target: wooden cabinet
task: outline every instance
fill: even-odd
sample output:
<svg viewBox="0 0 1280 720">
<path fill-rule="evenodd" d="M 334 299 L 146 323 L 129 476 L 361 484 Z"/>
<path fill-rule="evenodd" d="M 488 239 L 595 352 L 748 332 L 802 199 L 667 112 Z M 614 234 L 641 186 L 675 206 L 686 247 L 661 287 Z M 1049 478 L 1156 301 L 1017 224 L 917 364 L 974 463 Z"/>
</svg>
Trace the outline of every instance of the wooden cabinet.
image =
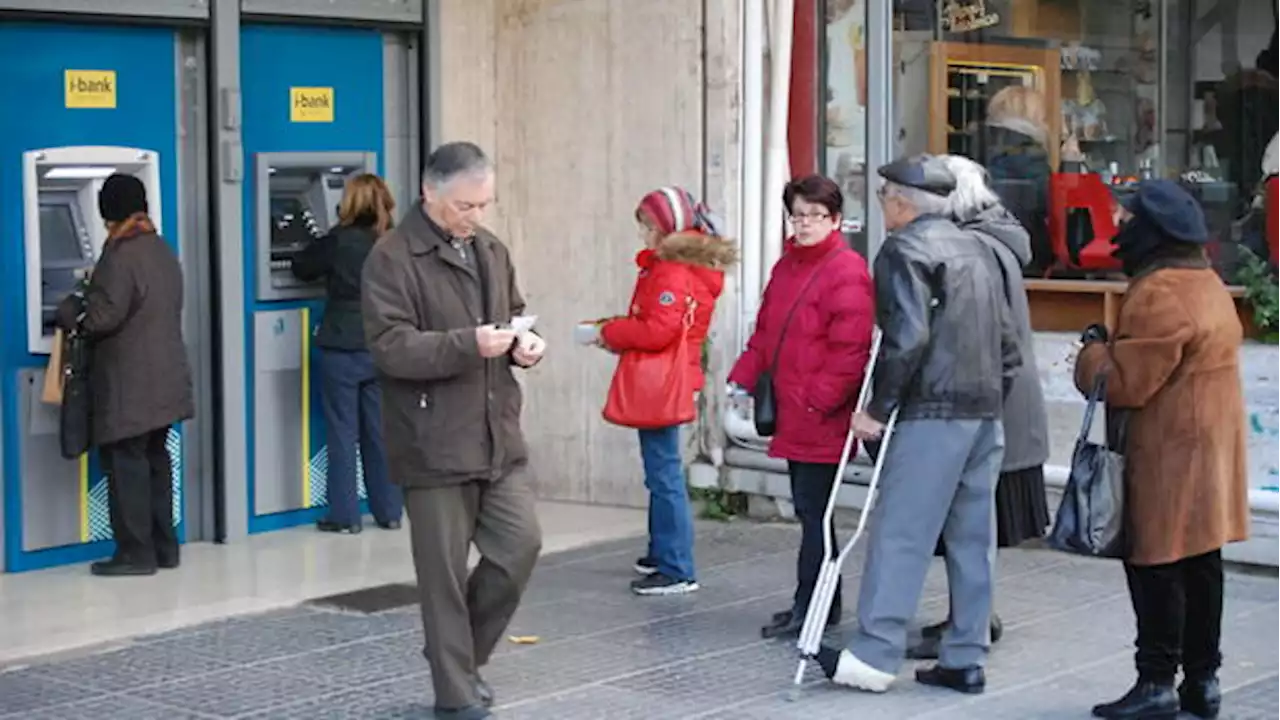
<svg viewBox="0 0 1280 720">
<path fill-rule="evenodd" d="M 1044 96 L 1046 121 L 1049 128 L 1047 147 L 1051 167 L 1058 168 L 1061 139 L 1061 97 L 1060 52 L 1055 48 L 1028 47 L 1019 45 L 934 42 L 930 47 L 929 152 L 955 154 L 981 159 L 982 128 L 985 123 L 989 99 L 1003 87 L 1013 84 L 1029 85 Z"/>
</svg>

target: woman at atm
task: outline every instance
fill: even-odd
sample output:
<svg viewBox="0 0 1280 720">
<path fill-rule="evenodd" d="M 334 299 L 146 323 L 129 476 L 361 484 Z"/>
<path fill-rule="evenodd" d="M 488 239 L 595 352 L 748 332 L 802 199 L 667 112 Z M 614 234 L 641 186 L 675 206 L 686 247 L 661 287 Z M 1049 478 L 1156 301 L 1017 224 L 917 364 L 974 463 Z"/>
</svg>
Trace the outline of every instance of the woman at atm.
<svg viewBox="0 0 1280 720">
<path fill-rule="evenodd" d="M 180 562 L 172 509 L 172 473 L 167 441 L 170 427 L 194 415 L 191 375 L 182 334 L 183 275 L 175 250 L 158 234 L 149 216 L 145 185 L 132 175 L 114 174 L 105 180 L 98 196 L 99 210 L 108 230 L 107 241 L 82 295 L 73 294 L 60 303 L 55 319 L 61 329 L 82 331 L 94 344 L 89 374 L 93 445 L 97 446 L 107 479 L 109 516 L 117 551 L 111 559 L 93 564 L 90 571 L 101 576 L 152 575 L 160 568 L 176 568 Z"/>
<path fill-rule="evenodd" d="M 339 225 L 325 236 L 311 243 L 294 258 L 291 271 L 303 282 L 325 280 L 327 293 L 326 310 L 314 342 L 321 349 L 320 366 L 323 410 L 327 427 L 329 516 L 316 523 L 319 531 L 354 534 L 363 530 L 357 488 L 357 447 L 372 514 L 379 528 L 391 530 L 400 528 L 403 505 L 401 491 L 389 482 L 381 426 L 381 396 L 374 365 L 365 343 L 361 305 L 361 276 L 364 262 L 373 246 L 393 225 L 394 200 L 382 179 L 372 174 L 363 174 L 349 181 L 338 209 Z"/>
</svg>

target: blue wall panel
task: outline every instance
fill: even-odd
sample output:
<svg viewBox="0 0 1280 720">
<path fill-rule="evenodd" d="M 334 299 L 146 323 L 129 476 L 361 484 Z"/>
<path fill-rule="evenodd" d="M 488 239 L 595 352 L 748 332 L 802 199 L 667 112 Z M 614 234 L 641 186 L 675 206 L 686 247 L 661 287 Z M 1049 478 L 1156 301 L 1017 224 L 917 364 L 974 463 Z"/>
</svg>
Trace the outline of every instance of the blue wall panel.
<svg viewBox="0 0 1280 720">
<path fill-rule="evenodd" d="M 17 426 L 17 369 L 44 366 L 48 358 L 27 353 L 22 197 L 22 153 L 32 149 L 79 145 L 116 145 L 154 150 L 160 154 L 162 211 L 169 241 L 178 247 L 175 35 L 171 29 L 5 22 L 0 25 L 0 239 L 0 360 L 0 410 L 3 414 L 6 569 L 16 571 L 86 560 L 111 553 L 111 542 L 99 542 L 31 552 L 23 552 Z M 64 70 L 115 70 L 117 81 L 117 107 L 113 109 L 69 109 L 64 106 Z M 90 476 L 96 487 L 101 480 L 95 467 Z"/>
<path fill-rule="evenodd" d="M 321 320 L 323 303 L 319 301 L 256 301 L 257 257 L 249 240 L 256 236 L 256 219 L 254 171 L 257 152 L 377 152 L 381 173 L 384 147 L 383 38 L 379 31 L 273 25 L 243 27 L 241 41 L 243 143 L 245 155 L 244 274 L 247 312 L 244 321 L 248 369 L 246 466 L 250 532 L 261 532 L 316 521 L 326 510 L 322 507 L 258 516 L 254 510 L 256 489 L 253 463 L 257 439 L 253 426 L 254 381 L 253 312 L 308 306 L 313 327 Z M 334 89 L 334 122 L 294 123 L 290 117 L 290 91 L 291 87 L 325 87 Z M 326 468 L 326 452 L 317 374 L 312 372 L 310 442 L 313 453 L 312 468 Z M 312 347 L 313 368 L 316 352 Z"/>
</svg>

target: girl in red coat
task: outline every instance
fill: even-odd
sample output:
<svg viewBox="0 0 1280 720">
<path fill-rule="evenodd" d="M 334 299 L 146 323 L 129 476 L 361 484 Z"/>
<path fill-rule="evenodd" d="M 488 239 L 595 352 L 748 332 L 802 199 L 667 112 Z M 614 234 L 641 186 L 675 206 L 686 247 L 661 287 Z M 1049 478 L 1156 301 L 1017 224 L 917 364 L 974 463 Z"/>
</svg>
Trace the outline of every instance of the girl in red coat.
<svg viewBox="0 0 1280 720">
<path fill-rule="evenodd" d="M 823 176 L 812 175 L 792 181 L 785 190 L 784 201 L 796 234 L 786 241 L 784 253 L 772 270 L 748 345 L 729 375 L 730 384 L 752 393 L 762 372 L 769 369 L 773 379 L 777 413 L 777 428 L 768 455 L 787 460 L 795 512 L 803 528 L 798 560 L 797 584 L 791 608 L 775 614 L 761 632 L 765 638 L 797 635 L 802 624 L 823 560 L 822 520 L 858 394 L 869 357 L 874 323 L 874 291 L 865 258 L 849 248 L 841 231 L 843 197 L 838 185 Z M 838 623 L 842 602 L 838 586 L 828 623 Z"/>
<path fill-rule="evenodd" d="M 667 186 L 644 195 L 635 214 L 645 247 L 635 257 L 639 270 L 628 316 L 605 321 L 599 328 L 599 344 L 615 353 L 664 350 L 679 340 L 687 313 L 692 309 L 692 324 L 686 336 L 692 386 L 700 391 L 704 382 L 701 359 L 715 304 L 723 288 L 723 270 L 737 260 L 734 244 L 720 236 L 707 210 L 684 189 Z M 689 593 L 698 589 L 693 559 L 694 527 L 681 454 L 679 425 L 665 428 L 638 430 L 646 484 L 650 493 L 648 553 L 634 564 L 641 577 L 632 583 L 632 590 L 639 595 L 665 595 Z"/>
</svg>

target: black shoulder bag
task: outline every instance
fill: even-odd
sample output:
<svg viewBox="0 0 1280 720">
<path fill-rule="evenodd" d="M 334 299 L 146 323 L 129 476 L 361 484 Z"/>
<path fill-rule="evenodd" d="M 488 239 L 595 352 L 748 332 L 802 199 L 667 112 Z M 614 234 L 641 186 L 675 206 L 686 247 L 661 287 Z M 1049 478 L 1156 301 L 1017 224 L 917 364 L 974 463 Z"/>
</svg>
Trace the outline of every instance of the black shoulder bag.
<svg viewBox="0 0 1280 720">
<path fill-rule="evenodd" d="M 85 312 L 82 286 L 75 291 L 80 307 L 75 326 L 65 336 L 63 352 L 63 391 L 60 420 L 60 450 L 65 459 L 76 459 L 92 447 L 91 423 L 92 405 L 89 380 L 92 346 L 83 327 Z"/>
<path fill-rule="evenodd" d="M 754 424 L 758 435 L 762 437 L 771 437 L 777 431 L 777 403 L 774 382 L 783 341 L 792 318 L 810 286 L 828 262 L 841 252 L 841 248 L 830 252 L 808 278 L 798 294 L 783 324 L 769 369 L 761 371 L 757 379 L 753 393 L 754 417 Z"/>
</svg>

